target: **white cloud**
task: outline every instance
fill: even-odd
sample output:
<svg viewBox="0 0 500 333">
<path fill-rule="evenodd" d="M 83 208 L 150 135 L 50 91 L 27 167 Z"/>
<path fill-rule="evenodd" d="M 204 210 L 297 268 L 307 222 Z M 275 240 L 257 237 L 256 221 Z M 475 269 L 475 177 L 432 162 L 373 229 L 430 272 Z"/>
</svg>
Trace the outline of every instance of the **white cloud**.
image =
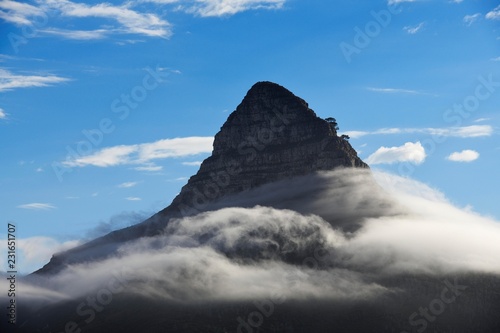
<svg viewBox="0 0 500 333">
<path fill-rule="evenodd" d="M 418 0 L 388 0 L 388 5 L 392 5 L 397 4 L 409 2 L 415 2 Z"/>
<path fill-rule="evenodd" d="M 375 134 L 372 132 L 362 131 L 358 131 L 354 130 L 352 131 L 346 131 L 341 134 L 344 134 L 349 136 L 349 137 L 354 139 L 363 137 L 368 135 Z"/>
<path fill-rule="evenodd" d="M 117 146 L 103 149 L 93 154 L 71 160 L 67 160 L 62 163 L 65 165 L 71 167 L 81 167 L 89 165 L 100 167 L 107 167 L 130 163 L 129 156 L 138 150 L 136 145 L 130 146 L 120 145 L 122 146 Z"/>
<path fill-rule="evenodd" d="M 500 5 L 498 6 L 489 12 L 487 13 L 485 17 L 488 19 L 492 19 L 496 20 L 500 19 Z"/>
<path fill-rule="evenodd" d="M 209 153 L 212 151 L 213 137 L 187 137 L 183 138 L 165 139 L 150 143 L 139 145 L 138 156 L 138 161 L 141 163 L 148 162 L 154 159 L 162 159 L 172 157 L 178 157 L 194 155 L 202 153 Z"/>
<path fill-rule="evenodd" d="M 479 118 L 473 121 L 476 123 L 487 121 L 492 119 L 491 118 Z"/>
<path fill-rule="evenodd" d="M 139 183 L 137 182 L 126 182 L 119 184 L 118 187 L 121 188 L 130 188 L 135 186 Z"/>
<path fill-rule="evenodd" d="M 473 126 L 460 127 L 456 127 L 449 129 L 436 129 L 433 134 L 447 136 L 452 136 L 465 138 L 472 137 L 477 137 L 490 136 L 493 134 L 493 130 L 492 126 L 488 125 L 471 125 Z"/>
<path fill-rule="evenodd" d="M 32 25 L 32 21 L 30 19 L 36 16 L 40 16 L 44 15 L 43 10 L 35 6 L 25 3 L 15 1 L 5 0 L 0 0 L 0 18 L 8 22 L 13 23 L 17 25 Z"/>
<path fill-rule="evenodd" d="M 499 57 L 492 58 L 489 60 L 493 61 L 498 62 L 500 61 L 500 55 Z"/>
<path fill-rule="evenodd" d="M 53 22 L 59 16 L 66 20 L 77 18 L 98 18 L 106 20 L 106 29 L 96 29 L 82 30 L 77 28 L 73 30 L 63 29 L 50 26 L 37 30 L 42 35 L 48 35 L 77 40 L 89 40 L 102 39 L 114 34 L 134 34 L 152 37 L 169 38 L 172 34 L 172 27 L 170 23 L 159 15 L 155 13 L 144 12 L 142 4 L 147 2 L 159 5 L 173 5 L 172 11 L 181 11 L 202 17 L 213 17 L 228 16 L 250 10 L 264 9 L 269 10 L 282 8 L 286 0 L 142 0 L 125 2 L 121 5 L 116 5 L 106 2 L 90 4 L 75 2 L 68 0 L 37 0 L 38 6 L 21 3 L 9 0 L 0 0 L 0 19 L 18 25 L 32 25 L 37 16 L 46 17 L 49 10 Z M 79 26 L 73 20 L 71 26 Z"/>
<path fill-rule="evenodd" d="M 445 137 L 451 137 L 468 138 L 490 136 L 493 134 L 493 127 L 489 125 L 471 125 L 471 126 L 440 128 L 384 128 L 373 131 L 349 131 L 343 132 L 353 138 L 358 138 L 369 135 L 383 135 L 406 134 L 423 134 L 440 136 Z"/>
<path fill-rule="evenodd" d="M 415 90 L 408 89 L 392 88 L 384 88 L 368 87 L 367 90 L 374 92 L 387 93 L 398 94 L 396 93 L 409 94 L 417 94 L 428 95 L 428 93 L 423 92 Z"/>
<path fill-rule="evenodd" d="M 163 167 L 161 166 L 159 166 L 152 164 L 144 166 L 136 167 L 133 169 L 139 171 L 155 172 L 163 170 Z"/>
<path fill-rule="evenodd" d="M 422 22 L 415 26 L 406 26 L 402 29 L 404 30 L 409 34 L 415 34 L 417 33 L 424 27 L 425 23 L 426 22 Z"/>
<path fill-rule="evenodd" d="M 49 210 L 57 208 L 51 204 L 47 203 L 28 203 L 30 204 L 26 204 L 18 205 L 17 208 L 27 209 L 36 210 Z"/>
<path fill-rule="evenodd" d="M 127 199 L 125 200 L 132 201 L 141 201 L 142 199 L 138 197 L 128 197 L 124 199 Z"/>
<path fill-rule="evenodd" d="M 479 158 L 480 154 L 476 151 L 472 150 L 464 150 L 460 152 L 455 152 L 451 154 L 447 157 L 448 160 L 456 162 L 471 162 Z"/>
<path fill-rule="evenodd" d="M 185 11 L 202 17 L 225 16 L 233 15 L 243 11 L 259 9 L 278 9 L 282 8 L 286 0 L 197 0 L 194 4 L 183 8 Z"/>
<path fill-rule="evenodd" d="M 67 0 L 41 0 L 38 7 L 32 5 L 20 3 L 8 0 L 2 0 L 0 3 L 0 19 L 19 25 L 32 25 L 31 18 L 45 15 L 46 10 L 51 12 L 51 17 L 57 18 L 57 14 L 63 17 L 78 18 L 85 18 L 92 17 L 115 21 L 117 24 L 106 29 L 85 30 L 67 30 L 50 27 L 44 29 L 40 29 L 39 32 L 58 36 L 70 39 L 100 39 L 111 33 L 120 34 L 120 33 L 145 35 L 146 36 L 167 38 L 172 34 L 170 23 L 153 13 L 145 13 L 130 9 L 131 3 L 127 3 L 123 5 L 115 5 L 108 3 L 100 3 L 92 5 L 81 3 L 77 3 Z"/>
<path fill-rule="evenodd" d="M 66 160 L 62 163 L 69 167 L 82 167 L 90 165 L 100 167 L 106 167 L 129 164 L 146 164 L 139 170 L 144 171 L 158 171 L 158 166 L 151 166 L 151 160 L 190 156 L 205 153 L 210 153 L 212 150 L 213 137 L 186 137 L 184 138 L 165 139 L 150 143 L 131 145 L 124 145 L 105 148 L 93 154 L 81 157 Z"/>
<path fill-rule="evenodd" d="M 106 38 L 110 31 L 105 29 L 87 30 L 68 30 L 53 28 L 47 28 L 49 29 L 39 30 L 39 32 L 49 35 L 53 35 L 61 37 L 68 39 L 79 40 L 90 40 L 101 39 Z"/>
<path fill-rule="evenodd" d="M 182 0 L 140 0 L 137 2 L 142 3 L 148 2 L 150 3 L 163 4 L 161 5 L 167 4 L 171 4 L 178 3 Z"/>
<path fill-rule="evenodd" d="M 89 5 L 81 3 L 76 3 L 66 0 L 45 0 L 45 4 L 51 8 L 60 11 L 61 16 L 82 18 L 91 17 L 109 19 L 117 22 L 120 26 L 110 28 L 113 32 L 144 35 L 152 37 L 169 37 L 171 33 L 170 23 L 162 19 L 157 15 L 149 13 L 142 13 L 130 9 L 127 5 L 117 6 L 107 3 L 100 3 L 93 5 Z"/>
<path fill-rule="evenodd" d="M 0 110 L 0 119 L 6 119 L 8 115 L 1 107 Z"/>
<path fill-rule="evenodd" d="M 481 14 L 479 13 L 474 13 L 476 14 L 468 15 L 464 16 L 463 21 L 465 23 L 469 26 L 471 25 L 481 17 Z"/>
<path fill-rule="evenodd" d="M 39 87 L 43 87 L 50 86 L 54 84 L 70 81 L 70 79 L 53 75 L 24 75 L 14 74 L 9 71 L 4 69 L 0 69 L 0 92 L 20 88 Z"/>
<path fill-rule="evenodd" d="M 196 166 L 196 167 L 201 165 L 202 163 L 202 161 L 195 161 L 193 162 L 182 162 L 182 165 L 189 166 Z"/>
<path fill-rule="evenodd" d="M 426 153 L 424 148 L 420 142 L 406 142 L 403 146 L 395 147 L 381 147 L 375 152 L 366 159 L 367 163 L 372 165 L 381 164 L 392 164 L 398 162 L 410 162 L 415 164 L 419 164 L 423 163 L 426 157 Z"/>
</svg>

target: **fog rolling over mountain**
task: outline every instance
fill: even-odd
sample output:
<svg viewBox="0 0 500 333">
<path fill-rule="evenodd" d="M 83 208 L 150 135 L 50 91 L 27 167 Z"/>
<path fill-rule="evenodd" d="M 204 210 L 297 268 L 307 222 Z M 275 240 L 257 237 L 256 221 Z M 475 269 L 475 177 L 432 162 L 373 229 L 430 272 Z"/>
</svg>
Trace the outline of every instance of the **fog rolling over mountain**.
<svg viewBox="0 0 500 333">
<path fill-rule="evenodd" d="M 317 117 L 305 101 L 279 85 L 269 82 L 258 82 L 250 89 L 241 103 L 229 117 L 215 137 L 212 155 L 204 161 L 196 175 L 192 176 L 171 205 L 141 224 L 115 232 L 63 254 L 54 257 L 39 273 L 47 273 L 60 270 L 67 264 L 98 257 L 116 250 L 117 244 L 144 236 L 152 236 L 162 233 L 171 218 L 187 216 L 226 205 L 222 201 L 229 196 L 255 188 L 261 185 L 305 175 L 310 175 L 316 171 L 329 170 L 339 167 L 351 167 L 368 168 L 366 164 L 358 158 L 356 152 L 347 141 L 337 136 L 335 125 Z M 263 197 L 248 201 L 248 205 L 267 204 Z M 250 197 L 243 195 L 243 201 Z M 271 195 L 267 200 L 274 200 Z"/>
<path fill-rule="evenodd" d="M 268 82 L 255 84 L 215 137 L 213 152 L 168 207 L 140 224 L 117 231 L 66 252 L 55 255 L 46 266 L 19 283 L 18 332 L 420 332 L 500 332 L 500 226 L 498 221 L 455 207 L 438 191 L 410 179 L 371 170 L 359 158 L 347 140 L 337 135 L 334 122 L 319 119 L 305 102 L 281 86 Z"/>
</svg>

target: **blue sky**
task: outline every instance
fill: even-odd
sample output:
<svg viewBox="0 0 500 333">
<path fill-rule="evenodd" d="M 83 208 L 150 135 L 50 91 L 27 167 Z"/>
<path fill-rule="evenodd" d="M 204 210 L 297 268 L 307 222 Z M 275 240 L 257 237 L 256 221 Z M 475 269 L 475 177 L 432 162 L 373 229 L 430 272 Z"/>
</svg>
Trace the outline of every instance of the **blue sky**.
<svg viewBox="0 0 500 333">
<path fill-rule="evenodd" d="M 3 228 L 0 235 L 5 240 L 8 221 L 16 223 L 24 273 L 36 268 L 55 251 L 138 221 L 167 206 L 211 150 L 212 138 L 255 81 L 269 80 L 281 84 L 307 101 L 320 117 L 335 116 L 342 132 L 351 135 L 350 143 L 372 167 L 411 177 L 442 191 L 457 206 L 500 219 L 498 201 L 500 149 L 498 138 L 500 94 L 500 8 L 497 1 L 457 0 L 452 1 L 416 0 L 363 1 L 277 0 L 183 0 L 95 1 L 43 0 L 27 2 L 0 1 L 1 48 L 0 53 L 0 137 L 1 143 L 0 194 Z"/>
</svg>

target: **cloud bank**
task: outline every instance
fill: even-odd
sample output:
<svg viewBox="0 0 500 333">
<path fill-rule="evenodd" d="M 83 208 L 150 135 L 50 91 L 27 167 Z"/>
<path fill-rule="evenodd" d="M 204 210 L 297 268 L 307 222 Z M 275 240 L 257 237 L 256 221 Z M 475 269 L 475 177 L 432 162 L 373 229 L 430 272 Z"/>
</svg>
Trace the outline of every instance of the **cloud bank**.
<svg viewBox="0 0 500 333">
<path fill-rule="evenodd" d="M 500 275 L 500 225 L 497 221 L 453 206 L 443 194 L 419 182 L 382 172 L 374 172 L 375 184 L 369 172 L 353 170 L 339 170 L 318 176 L 330 187 L 342 180 L 358 185 L 351 192 L 331 189 L 327 196 L 309 198 L 309 202 L 296 210 L 261 206 L 220 208 L 189 217 L 172 220 L 160 235 L 120 245 L 114 255 L 105 260 L 71 265 L 56 275 L 47 278 L 42 276 L 35 277 L 24 287 L 30 292 L 20 296 L 39 300 L 74 299 L 90 294 L 119 276 L 126 284 L 128 293 L 183 302 L 206 300 L 244 300 L 266 298 L 273 291 L 288 299 L 347 299 L 368 300 L 381 295 L 400 292 L 380 282 L 380 278 L 408 274 L 426 274 L 434 276 L 472 272 Z M 299 179 L 291 182 L 283 182 L 267 195 L 282 203 L 299 193 L 309 193 Z M 340 227 L 337 220 L 343 215 L 327 214 L 333 207 L 345 207 L 358 217 L 364 216 L 362 224 L 355 231 Z M 378 198 L 372 206 L 368 199 L 379 190 L 394 204 L 380 205 Z M 360 214 L 355 208 L 364 202 L 366 211 Z M 305 213 L 313 207 L 322 215 Z M 265 192 L 256 191 L 254 195 L 264 196 Z M 398 210 L 393 207 L 406 207 Z"/>
</svg>

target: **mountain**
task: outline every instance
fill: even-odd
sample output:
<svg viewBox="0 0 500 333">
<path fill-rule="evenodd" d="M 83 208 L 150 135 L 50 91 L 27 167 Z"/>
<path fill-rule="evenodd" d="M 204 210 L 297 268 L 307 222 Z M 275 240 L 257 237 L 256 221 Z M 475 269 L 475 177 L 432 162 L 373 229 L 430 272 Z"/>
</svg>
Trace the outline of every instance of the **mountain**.
<svg viewBox="0 0 500 333">
<path fill-rule="evenodd" d="M 318 117 L 305 101 L 280 85 L 270 82 L 258 82 L 249 90 L 241 103 L 229 117 L 215 137 L 211 156 L 204 160 L 199 170 L 182 189 L 169 206 L 140 224 L 113 232 L 107 235 L 65 252 L 54 255 L 50 262 L 34 274 L 44 274 L 57 272 L 70 264 L 92 260 L 97 260 L 114 252 L 121 243 L 146 236 L 153 236 L 163 231 L 170 219 L 188 216 L 225 206 L 218 203 L 221 199 L 251 190 L 263 185 L 337 168 L 370 168 L 358 157 L 356 152 L 345 138 L 339 137 L 334 124 Z M 252 202 L 253 205 L 267 203 L 261 200 Z"/>
<path fill-rule="evenodd" d="M 27 278 L 16 280 L 17 324 L 14 331 L 23 333 L 80 332 L 259 333 L 346 332 L 443 333 L 500 332 L 500 277 L 498 243 L 500 228 L 497 222 L 454 207 L 431 188 L 410 179 L 373 171 L 360 159 L 345 137 L 338 136 L 335 118 L 319 119 L 303 100 L 279 85 L 269 82 L 259 82 L 252 87 L 215 136 L 213 151 L 168 207 L 139 224 L 116 231 L 53 257 L 47 265 Z M 13 328 L 1 320 L 0 332 Z M 8 291 L 7 280 L 2 279 L 0 287 Z M 8 300 L 0 294 L 0 304 Z"/>
</svg>

